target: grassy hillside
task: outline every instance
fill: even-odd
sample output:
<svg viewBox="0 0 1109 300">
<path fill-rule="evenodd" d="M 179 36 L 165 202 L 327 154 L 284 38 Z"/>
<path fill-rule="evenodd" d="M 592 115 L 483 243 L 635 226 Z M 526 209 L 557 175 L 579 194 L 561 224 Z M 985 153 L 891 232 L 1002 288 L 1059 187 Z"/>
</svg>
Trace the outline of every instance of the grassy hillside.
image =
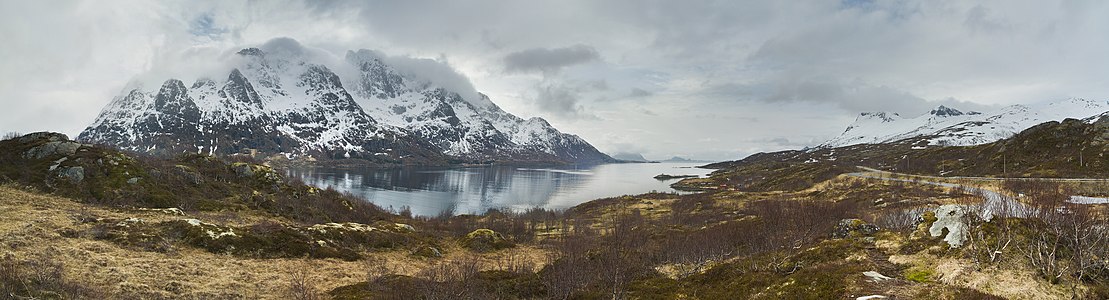
<svg viewBox="0 0 1109 300">
<path fill-rule="evenodd" d="M 841 166 L 827 163 L 789 164 L 745 171 L 760 174 L 766 180 L 750 183 L 766 192 L 720 191 L 686 195 L 659 193 L 598 199 L 564 211 L 490 212 L 485 214 L 420 218 L 384 211 L 363 200 L 290 181 L 263 165 L 204 156 L 185 156 L 171 160 L 137 157 L 104 148 L 70 143 L 61 135 L 35 134 L 0 142 L 0 284 L 0 295 L 39 299 L 826 299 L 883 295 L 900 299 L 1095 299 L 1109 297 L 1109 232 L 1105 232 L 1104 206 L 1039 209 L 1035 218 L 1018 219 L 1001 216 L 991 223 L 967 217 L 967 246 L 954 248 L 928 231 L 939 218 L 929 211 L 942 204 L 972 204 L 978 199 L 959 190 L 920 183 L 837 176 Z M 1056 199 L 1062 188 L 1044 184 L 1013 185 L 1033 201 Z M 1050 261 L 1043 258 L 1043 245 L 1053 245 Z"/>
<path fill-rule="evenodd" d="M 1061 122 L 1047 122 L 1028 129 L 1010 138 L 983 145 L 946 147 L 926 145 L 927 137 L 909 139 L 887 144 L 866 144 L 827 149 L 795 150 L 756 154 L 741 160 L 711 164 L 705 167 L 719 169 L 713 173 L 710 181 L 697 182 L 701 186 L 725 186 L 747 191 L 794 190 L 804 189 L 840 174 L 857 171 L 856 165 L 903 173 L 943 176 L 1100 178 L 1109 178 L 1109 118 L 1104 118 L 1092 124 L 1069 118 Z"/>
</svg>

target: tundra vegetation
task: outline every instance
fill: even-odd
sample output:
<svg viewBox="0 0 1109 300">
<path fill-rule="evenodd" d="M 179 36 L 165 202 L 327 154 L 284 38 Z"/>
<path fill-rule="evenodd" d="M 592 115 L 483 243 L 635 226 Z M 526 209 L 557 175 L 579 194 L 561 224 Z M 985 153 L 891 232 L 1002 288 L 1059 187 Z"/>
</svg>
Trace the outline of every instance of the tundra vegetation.
<svg viewBox="0 0 1109 300">
<path fill-rule="evenodd" d="M 844 174 L 860 170 L 829 164 L 791 164 L 767 167 L 757 176 L 739 179 L 753 189 L 717 188 L 694 194 L 654 193 L 599 199 L 562 211 L 535 209 L 519 212 L 493 210 L 480 215 L 422 217 L 382 209 L 354 196 L 308 186 L 247 158 L 183 155 L 173 159 L 155 158 L 70 141 L 63 135 L 38 133 L 0 140 L 0 295 L 28 299 L 816 299 L 852 299 L 876 295 L 900 299 L 1109 299 L 1109 233 L 1106 204 L 1071 204 L 1065 200 L 1076 191 L 1074 184 L 1035 180 L 962 182 L 1013 196 L 1021 204 L 1005 209 L 985 205 L 976 193 L 907 176 L 893 180 Z M 958 205 L 961 215 L 936 215 L 936 207 Z M 961 224 L 958 237 L 946 226 L 933 235 L 936 222 Z M 1087 183 L 1082 190 L 1104 191 L 1106 187 Z M 945 241 L 953 237 L 963 241 L 957 248 Z"/>
</svg>

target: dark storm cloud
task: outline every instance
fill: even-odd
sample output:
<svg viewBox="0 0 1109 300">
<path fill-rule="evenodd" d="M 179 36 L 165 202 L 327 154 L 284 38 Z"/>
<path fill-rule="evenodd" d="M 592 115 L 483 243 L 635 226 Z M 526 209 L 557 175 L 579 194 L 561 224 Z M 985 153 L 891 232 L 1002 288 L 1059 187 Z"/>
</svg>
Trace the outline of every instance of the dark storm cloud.
<svg viewBox="0 0 1109 300">
<path fill-rule="evenodd" d="M 506 71 L 513 72 L 535 72 L 554 73 L 565 67 L 585 63 L 592 61 L 599 60 L 600 56 L 595 48 L 585 45 L 574 45 L 574 46 L 559 48 L 534 48 L 510 53 L 504 57 L 504 62 Z"/>
</svg>

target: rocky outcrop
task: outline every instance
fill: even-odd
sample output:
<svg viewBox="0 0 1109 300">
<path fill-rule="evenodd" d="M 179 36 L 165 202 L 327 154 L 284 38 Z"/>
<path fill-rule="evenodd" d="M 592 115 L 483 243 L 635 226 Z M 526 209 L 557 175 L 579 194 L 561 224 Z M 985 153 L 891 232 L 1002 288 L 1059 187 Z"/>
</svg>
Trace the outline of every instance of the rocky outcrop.
<svg viewBox="0 0 1109 300">
<path fill-rule="evenodd" d="M 464 247 L 476 252 L 488 252 L 513 247 L 516 245 L 509 239 L 502 234 L 501 234 L 489 229 L 477 229 L 465 236 L 462 242 Z"/>
<path fill-rule="evenodd" d="M 938 237 L 943 236 L 943 240 L 953 248 L 961 247 L 965 241 L 966 235 L 967 225 L 964 218 L 967 213 L 965 206 L 955 205 L 943 205 L 935 210 L 935 220 L 929 228 L 929 234 L 933 237 Z"/>
<path fill-rule="evenodd" d="M 842 219 L 836 226 L 833 231 L 832 236 L 834 238 L 846 238 L 854 235 L 865 236 L 870 236 L 878 232 L 880 229 L 877 225 L 871 224 L 859 219 Z"/>
</svg>

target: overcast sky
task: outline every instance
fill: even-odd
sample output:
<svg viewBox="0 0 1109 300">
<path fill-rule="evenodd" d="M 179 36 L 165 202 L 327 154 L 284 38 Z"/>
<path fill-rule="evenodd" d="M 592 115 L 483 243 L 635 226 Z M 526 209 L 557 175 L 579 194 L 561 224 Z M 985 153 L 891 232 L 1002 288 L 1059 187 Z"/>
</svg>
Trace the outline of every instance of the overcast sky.
<svg viewBox="0 0 1109 300">
<path fill-rule="evenodd" d="M 1 1 L 0 10 L 0 132 L 60 131 L 75 137 L 128 82 L 166 68 L 190 68 L 190 54 L 241 48 L 284 36 L 339 55 L 350 49 L 371 49 L 393 56 L 435 59 L 449 65 L 506 110 L 522 117 L 543 116 L 562 131 L 579 134 L 606 153 L 637 152 L 652 159 L 680 156 L 708 159 L 734 159 L 756 152 L 813 146 L 840 133 L 860 111 L 891 111 L 914 117 L 942 104 L 966 110 L 990 110 L 1004 105 L 1033 103 L 1073 97 L 1109 99 L 1109 1 L 751 1 L 410 1 L 94 1 Z"/>
</svg>

